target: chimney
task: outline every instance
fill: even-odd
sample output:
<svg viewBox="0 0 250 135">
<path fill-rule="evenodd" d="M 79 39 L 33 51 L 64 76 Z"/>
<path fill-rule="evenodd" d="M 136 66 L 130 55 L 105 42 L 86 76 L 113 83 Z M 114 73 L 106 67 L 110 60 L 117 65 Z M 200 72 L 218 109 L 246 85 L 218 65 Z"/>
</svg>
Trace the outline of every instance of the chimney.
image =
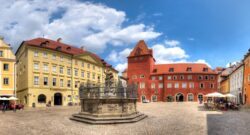
<svg viewBox="0 0 250 135">
<path fill-rule="evenodd" d="M 62 40 L 62 38 L 58 38 L 57 41 L 57 42 L 61 42 Z"/>
</svg>

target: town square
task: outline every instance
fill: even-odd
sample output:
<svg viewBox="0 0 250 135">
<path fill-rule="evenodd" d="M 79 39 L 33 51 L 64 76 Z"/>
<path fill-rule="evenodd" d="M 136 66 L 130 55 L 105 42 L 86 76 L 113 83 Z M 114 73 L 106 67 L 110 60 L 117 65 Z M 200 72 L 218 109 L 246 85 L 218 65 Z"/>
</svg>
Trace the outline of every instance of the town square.
<svg viewBox="0 0 250 135">
<path fill-rule="evenodd" d="M 114 0 L 14 0 L 8 1 L 0 0 L 0 119 L 0 135 L 124 135 L 250 135 L 250 14 L 249 1 L 233 1 L 222 0 L 198 1 L 194 0 L 182 1 L 160 0 L 156 2 L 152 0 L 145 1 L 139 0 L 118 1 Z"/>
</svg>

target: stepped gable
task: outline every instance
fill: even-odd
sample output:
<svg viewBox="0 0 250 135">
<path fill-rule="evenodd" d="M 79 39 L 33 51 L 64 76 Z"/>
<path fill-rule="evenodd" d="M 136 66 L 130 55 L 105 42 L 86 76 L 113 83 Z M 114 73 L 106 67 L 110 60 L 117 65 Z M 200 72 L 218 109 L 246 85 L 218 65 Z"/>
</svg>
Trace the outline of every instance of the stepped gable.
<svg viewBox="0 0 250 135">
<path fill-rule="evenodd" d="M 146 44 L 144 40 L 140 40 L 135 47 L 128 57 L 132 57 L 140 55 L 140 56 L 143 55 L 154 55 L 152 53 L 152 49 L 149 49 Z"/>
<path fill-rule="evenodd" d="M 175 63 L 173 64 L 162 64 L 154 65 L 154 67 L 152 73 L 153 74 L 168 74 L 185 73 L 194 73 L 211 74 L 218 74 L 209 67 L 205 64 L 201 63 Z"/>
</svg>

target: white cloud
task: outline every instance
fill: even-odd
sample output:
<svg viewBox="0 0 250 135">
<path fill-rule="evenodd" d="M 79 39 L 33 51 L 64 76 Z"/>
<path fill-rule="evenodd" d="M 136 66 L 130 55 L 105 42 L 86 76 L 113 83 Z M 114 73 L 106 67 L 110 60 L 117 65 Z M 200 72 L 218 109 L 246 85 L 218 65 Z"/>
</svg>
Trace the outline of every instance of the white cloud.
<svg viewBox="0 0 250 135">
<path fill-rule="evenodd" d="M 191 37 L 189 38 L 187 39 L 191 41 L 192 41 L 196 40 L 195 39 Z"/>
<path fill-rule="evenodd" d="M 107 60 L 111 62 L 126 62 L 127 60 L 128 55 L 129 55 L 132 50 L 133 49 L 128 48 L 126 48 L 120 52 L 118 52 L 114 50 L 112 50 L 110 54 L 107 56 Z"/>
<path fill-rule="evenodd" d="M 226 66 L 227 68 L 231 66 L 229 65 L 233 66 L 231 65 L 238 65 L 236 64 L 241 62 L 239 61 L 232 61 L 234 62 L 227 63 Z"/>
<path fill-rule="evenodd" d="M 176 40 L 165 40 L 165 44 L 171 46 L 176 46 L 180 45 L 180 42 Z"/>
<path fill-rule="evenodd" d="M 115 69 L 119 71 L 120 73 L 124 71 L 127 67 L 127 62 L 123 63 L 120 63 L 115 66 Z"/>
<path fill-rule="evenodd" d="M 182 61 L 189 57 L 186 53 L 182 48 L 178 46 L 170 47 L 166 47 L 165 45 L 161 44 L 157 44 L 152 46 L 154 57 L 155 58 L 157 63 L 170 63 L 176 61 Z"/>
<path fill-rule="evenodd" d="M 101 4 L 97 4 L 86 2 L 79 2 L 75 0 L 69 1 L 63 1 L 56 0 L 52 1 L 48 0 L 40 0 L 32 1 L 28 0 L 18 1 L 6 1 L 0 0 L 1 3 L 0 8 L 0 35 L 4 36 L 8 42 L 14 44 L 15 50 L 22 40 L 25 40 L 37 37 L 41 37 L 43 36 L 54 39 L 61 37 L 64 42 L 79 46 L 85 45 L 85 48 L 97 52 L 101 52 L 109 45 L 117 46 L 118 45 L 125 45 L 142 39 L 147 40 L 154 39 L 162 34 L 158 32 L 155 32 L 153 26 L 147 26 L 141 23 L 123 27 L 123 23 L 127 20 L 125 12 L 114 9 Z"/>
<path fill-rule="evenodd" d="M 211 68 L 211 65 L 207 62 L 205 61 L 207 60 L 202 59 L 199 59 L 193 63 L 201 63 L 205 64 L 209 67 Z"/>
</svg>

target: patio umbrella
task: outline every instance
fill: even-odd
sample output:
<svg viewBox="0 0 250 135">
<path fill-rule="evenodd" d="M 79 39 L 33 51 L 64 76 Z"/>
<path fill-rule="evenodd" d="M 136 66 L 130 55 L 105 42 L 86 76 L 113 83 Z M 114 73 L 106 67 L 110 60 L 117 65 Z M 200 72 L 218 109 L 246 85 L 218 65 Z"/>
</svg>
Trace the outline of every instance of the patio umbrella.
<svg viewBox="0 0 250 135">
<path fill-rule="evenodd" d="M 10 97 L 9 100 L 18 100 L 18 98 L 14 97 Z"/>
<path fill-rule="evenodd" d="M 1 97 L 3 98 L 0 98 L 0 100 L 9 100 L 9 99 L 5 97 Z"/>
<path fill-rule="evenodd" d="M 209 97 L 225 97 L 223 94 L 216 92 L 212 93 L 210 93 L 204 96 Z"/>
<path fill-rule="evenodd" d="M 228 93 L 229 94 L 225 94 L 225 97 L 234 98 L 236 98 L 236 96 L 232 94 Z"/>
</svg>

